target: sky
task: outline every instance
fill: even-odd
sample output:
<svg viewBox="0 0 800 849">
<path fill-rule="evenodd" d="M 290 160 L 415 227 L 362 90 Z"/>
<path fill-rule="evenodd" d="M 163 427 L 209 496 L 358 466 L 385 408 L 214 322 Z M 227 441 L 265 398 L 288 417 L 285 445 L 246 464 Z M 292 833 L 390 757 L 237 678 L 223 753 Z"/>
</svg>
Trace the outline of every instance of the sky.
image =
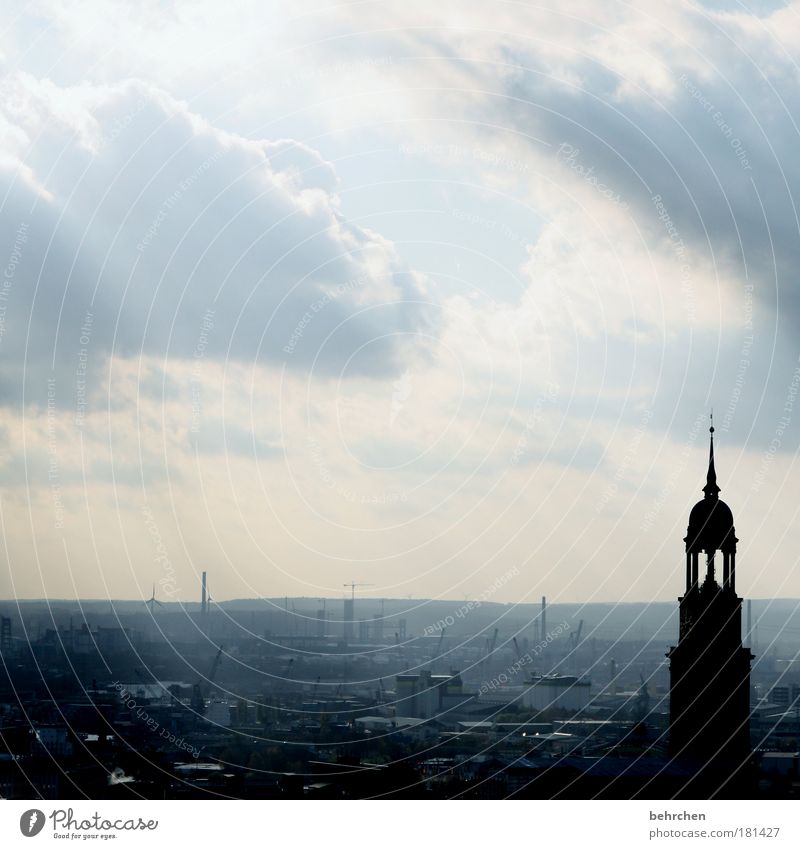
<svg viewBox="0 0 800 849">
<path fill-rule="evenodd" d="M 0 598 L 145 598 L 194 602 L 205 569 L 215 599 L 282 596 L 341 597 L 352 580 L 364 597 L 490 598 L 504 602 L 669 600 L 681 593 L 687 516 L 705 481 L 710 410 L 714 411 L 718 481 L 737 521 L 739 593 L 751 598 L 800 597 L 797 455 L 800 439 L 800 215 L 796 201 L 800 184 L 800 3 L 768 2 L 385 2 L 321 3 L 7 0 L 0 23 Z"/>
</svg>

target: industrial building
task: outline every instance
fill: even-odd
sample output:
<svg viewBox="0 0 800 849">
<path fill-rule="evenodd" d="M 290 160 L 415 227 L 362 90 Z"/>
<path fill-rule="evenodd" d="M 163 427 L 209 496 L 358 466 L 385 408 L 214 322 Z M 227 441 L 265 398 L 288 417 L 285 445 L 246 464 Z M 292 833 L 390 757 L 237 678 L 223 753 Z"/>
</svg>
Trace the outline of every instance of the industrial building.
<svg viewBox="0 0 800 849">
<path fill-rule="evenodd" d="M 591 701 L 591 686 L 590 681 L 581 679 L 575 676 L 557 675 L 540 675 L 532 677 L 526 685 L 521 697 L 521 704 L 525 707 L 540 712 L 554 709 L 576 711 L 585 708 Z"/>
</svg>

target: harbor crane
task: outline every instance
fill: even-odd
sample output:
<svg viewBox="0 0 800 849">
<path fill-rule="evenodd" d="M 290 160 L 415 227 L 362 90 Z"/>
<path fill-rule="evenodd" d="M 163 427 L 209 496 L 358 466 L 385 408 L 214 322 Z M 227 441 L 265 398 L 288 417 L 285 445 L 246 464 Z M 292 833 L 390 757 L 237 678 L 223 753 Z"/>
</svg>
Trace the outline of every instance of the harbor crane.
<svg viewBox="0 0 800 849">
<path fill-rule="evenodd" d="M 498 628 L 495 628 L 490 643 L 488 651 L 489 656 L 494 652 L 498 636 L 499 630 Z"/>
<path fill-rule="evenodd" d="M 203 693 L 202 679 L 199 679 L 193 686 L 193 691 L 191 701 L 191 708 L 199 715 L 204 715 L 206 710 L 205 699 Z M 214 659 L 208 676 L 205 682 L 210 686 L 213 682 L 218 670 L 224 646 L 220 645 Z"/>
<path fill-rule="evenodd" d="M 581 618 L 578 627 L 577 632 L 570 634 L 573 649 L 577 648 L 580 641 L 584 622 Z"/>
</svg>

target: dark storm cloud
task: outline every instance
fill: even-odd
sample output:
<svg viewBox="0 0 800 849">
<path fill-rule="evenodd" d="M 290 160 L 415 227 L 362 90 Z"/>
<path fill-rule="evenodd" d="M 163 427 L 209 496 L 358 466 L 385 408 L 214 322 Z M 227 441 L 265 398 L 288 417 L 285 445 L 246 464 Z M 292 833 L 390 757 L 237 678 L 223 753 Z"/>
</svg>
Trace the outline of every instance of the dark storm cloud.
<svg viewBox="0 0 800 849">
<path fill-rule="evenodd" d="M 516 126 L 526 126 L 551 144 L 560 157 L 610 188 L 632 208 L 638 221 L 647 228 L 655 246 L 669 246 L 671 239 L 681 238 L 696 256 L 715 262 L 724 271 L 755 280 L 760 298 L 775 303 L 775 279 L 793 309 L 797 308 L 798 219 L 795 205 L 800 167 L 792 153 L 799 140 L 790 109 L 797 99 L 794 87 L 782 91 L 788 103 L 759 76 L 757 68 L 743 68 L 742 88 L 734 88 L 723 78 L 700 82 L 695 72 L 676 66 L 671 69 L 674 94 L 659 98 L 643 93 L 618 97 L 621 79 L 590 63 L 582 72 L 583 91 L 534 74 L 522 74 L 510 87 L 517 101 L 510 118 Z M 674 224 L 676 233 L 669 232 L 664 211 Z"/>
</svg>

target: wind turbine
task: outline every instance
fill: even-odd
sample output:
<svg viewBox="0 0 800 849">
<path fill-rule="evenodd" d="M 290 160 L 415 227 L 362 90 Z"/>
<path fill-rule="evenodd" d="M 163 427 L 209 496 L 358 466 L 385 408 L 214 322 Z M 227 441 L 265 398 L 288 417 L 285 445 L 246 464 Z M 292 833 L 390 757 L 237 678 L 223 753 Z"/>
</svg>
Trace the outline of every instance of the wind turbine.
<svg viewBox="0 0 800 849">
<path fill-rule="evenodd" d="M 157 606 L 161 607 L 164 605 L 156 599 L 155 594 L 155 584 L 153 584 L 152 594 L 150 598 L 145 603 L 147 607 L 148 604 L 152 616 L 153 604 L 159 605 Z"/>
</svg>

